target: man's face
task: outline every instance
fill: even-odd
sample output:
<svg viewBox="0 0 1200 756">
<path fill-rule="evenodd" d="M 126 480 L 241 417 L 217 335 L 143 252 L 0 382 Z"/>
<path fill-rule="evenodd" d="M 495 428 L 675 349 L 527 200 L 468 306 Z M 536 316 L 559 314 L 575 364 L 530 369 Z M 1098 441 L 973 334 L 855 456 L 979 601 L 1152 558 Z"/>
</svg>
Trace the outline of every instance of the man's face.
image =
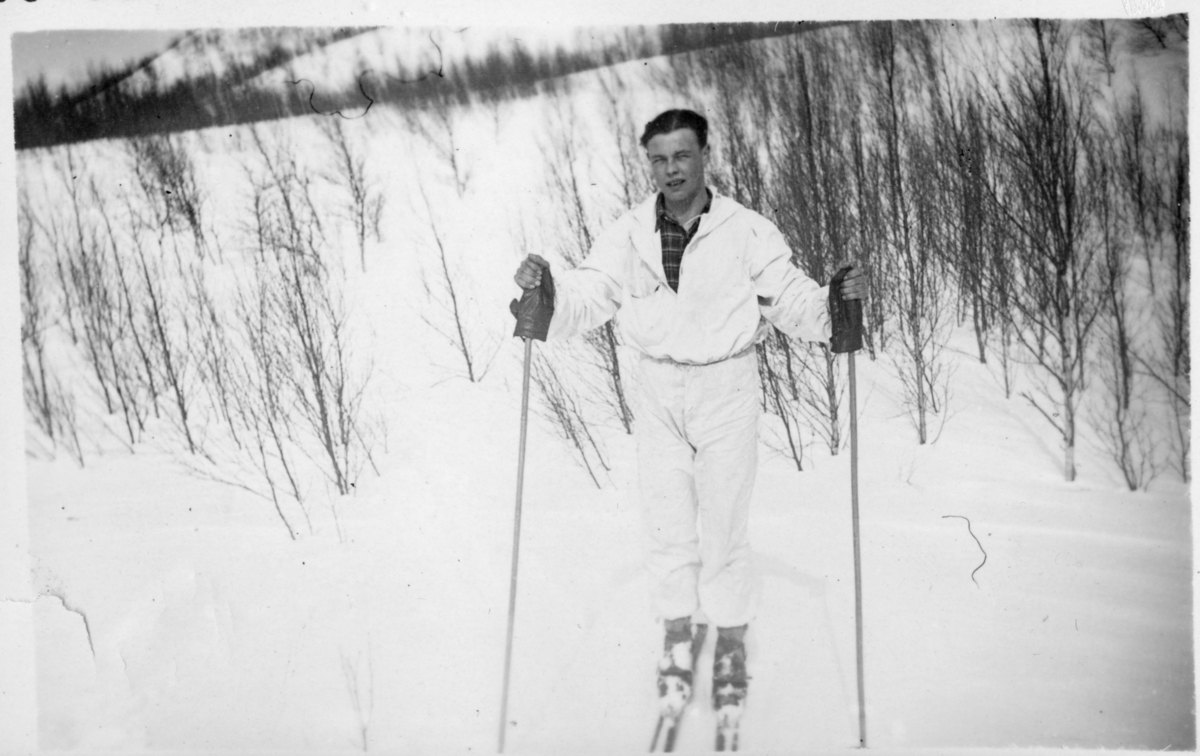
<svg viewBox="0 0 1200 756">
<path fill-rule="evenodd" d="M 709 152 L 707 146 L 701 148 L 695 132 L 689 128 L 682 128 L 671 132 L 654 136 L 647 144 L 647 153 L 656 185 L 671 206 L 678 207 L 690 205 L 705 188 L 704 166 Z"/>
</svg>

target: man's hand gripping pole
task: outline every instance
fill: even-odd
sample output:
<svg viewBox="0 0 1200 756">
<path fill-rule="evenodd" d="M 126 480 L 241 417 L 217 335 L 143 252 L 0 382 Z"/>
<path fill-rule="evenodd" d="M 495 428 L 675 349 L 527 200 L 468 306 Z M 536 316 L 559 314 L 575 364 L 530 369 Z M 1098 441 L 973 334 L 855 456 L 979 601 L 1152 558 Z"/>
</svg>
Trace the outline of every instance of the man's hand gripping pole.
<svg viewBox="0 0 1200 756">
<path fill-rule="evenodd" d="M 517 319 L 514 336 L 529 339 L 545 341 L 554 310 L 555 289 L 549 267 L 542 266 L 540 285 L 530 289 L 524 289 L 520 300 L 514 299 L 510 304 L 510 311 Z"/>
</svg>

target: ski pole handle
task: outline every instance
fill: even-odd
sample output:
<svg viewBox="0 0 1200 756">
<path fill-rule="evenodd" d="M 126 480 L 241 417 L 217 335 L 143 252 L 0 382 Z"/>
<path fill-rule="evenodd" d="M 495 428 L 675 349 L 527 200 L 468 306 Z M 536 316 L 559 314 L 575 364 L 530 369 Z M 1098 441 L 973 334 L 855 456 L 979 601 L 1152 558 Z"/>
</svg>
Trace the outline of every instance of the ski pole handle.
<svg viewBox="0 0 1200 756">
<path fill-rule="evenodd" d="M 514 299 L 510 304 L 510 311 L 517 319 L 514 337 L 546 341 L 548 331 L 554 310 L 555 289 L 549 267 L 542 268 L 540 284 L 535 288 L 523 290 L 520 300 Z"/>
<path fill-rule="evenodd" d="M 829 285 L 829 310 L 832 333 L 830 343 L 831 350 L 835 353 L 850 353 L 860 350 L 863 344 L 863 324 L 862 301 L 857 299 L 851 300 L 843 299 L 840 291 L 842 283 L 853 266 L 845 266 L 835 274 Z"/>
</svg>

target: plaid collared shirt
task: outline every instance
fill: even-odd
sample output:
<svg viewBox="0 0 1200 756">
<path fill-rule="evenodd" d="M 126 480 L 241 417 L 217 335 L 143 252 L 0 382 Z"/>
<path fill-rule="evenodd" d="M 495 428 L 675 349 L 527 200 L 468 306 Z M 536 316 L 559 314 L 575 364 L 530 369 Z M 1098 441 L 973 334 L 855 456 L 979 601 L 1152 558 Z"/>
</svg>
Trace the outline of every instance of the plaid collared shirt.
<svg viewBox="0 0 1200 756">
<path fill-rule="evenodd" d="M 655 230 L 660 234 L 662 245 L 662 263 L 667 280 L 672 289 L 677 291 L 681 269 L 682 258 L 685 248 L 694 236 L 700 225 L 699 217 L 710 211 L 713 197 L 710 190 L 706 189 L 708 200 L 701 212 L 692 222 L 689 228 L 685 228 L 669 215 L 665 206 L 665 196 L 660 192 L 657 201 L 657 218 Z"/>
</svg>

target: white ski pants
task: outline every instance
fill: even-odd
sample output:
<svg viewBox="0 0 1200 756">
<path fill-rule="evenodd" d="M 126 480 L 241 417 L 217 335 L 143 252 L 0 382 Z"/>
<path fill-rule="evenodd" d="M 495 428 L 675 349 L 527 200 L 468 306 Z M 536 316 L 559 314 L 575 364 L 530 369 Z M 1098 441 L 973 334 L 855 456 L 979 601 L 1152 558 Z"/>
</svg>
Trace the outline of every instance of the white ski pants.
<svg viewBox="0 0 1200 756">
<path fill-rule="evenodd" d="M 760 409 L 756 354 L 753 350 L 712 365 L 692 366 L 644 357 L 639 361 L 639 413 L 637 417 L 637 449 L 642 510 L 652 546 L 646 564 L 652 578 L 654 610 L 664 620 L 695 614 L 698 609 L 720 628 L 749 623 L 758 594 L 747 533 L 748 511 L 756 473 L 758 428 Z"/>
</svg>

